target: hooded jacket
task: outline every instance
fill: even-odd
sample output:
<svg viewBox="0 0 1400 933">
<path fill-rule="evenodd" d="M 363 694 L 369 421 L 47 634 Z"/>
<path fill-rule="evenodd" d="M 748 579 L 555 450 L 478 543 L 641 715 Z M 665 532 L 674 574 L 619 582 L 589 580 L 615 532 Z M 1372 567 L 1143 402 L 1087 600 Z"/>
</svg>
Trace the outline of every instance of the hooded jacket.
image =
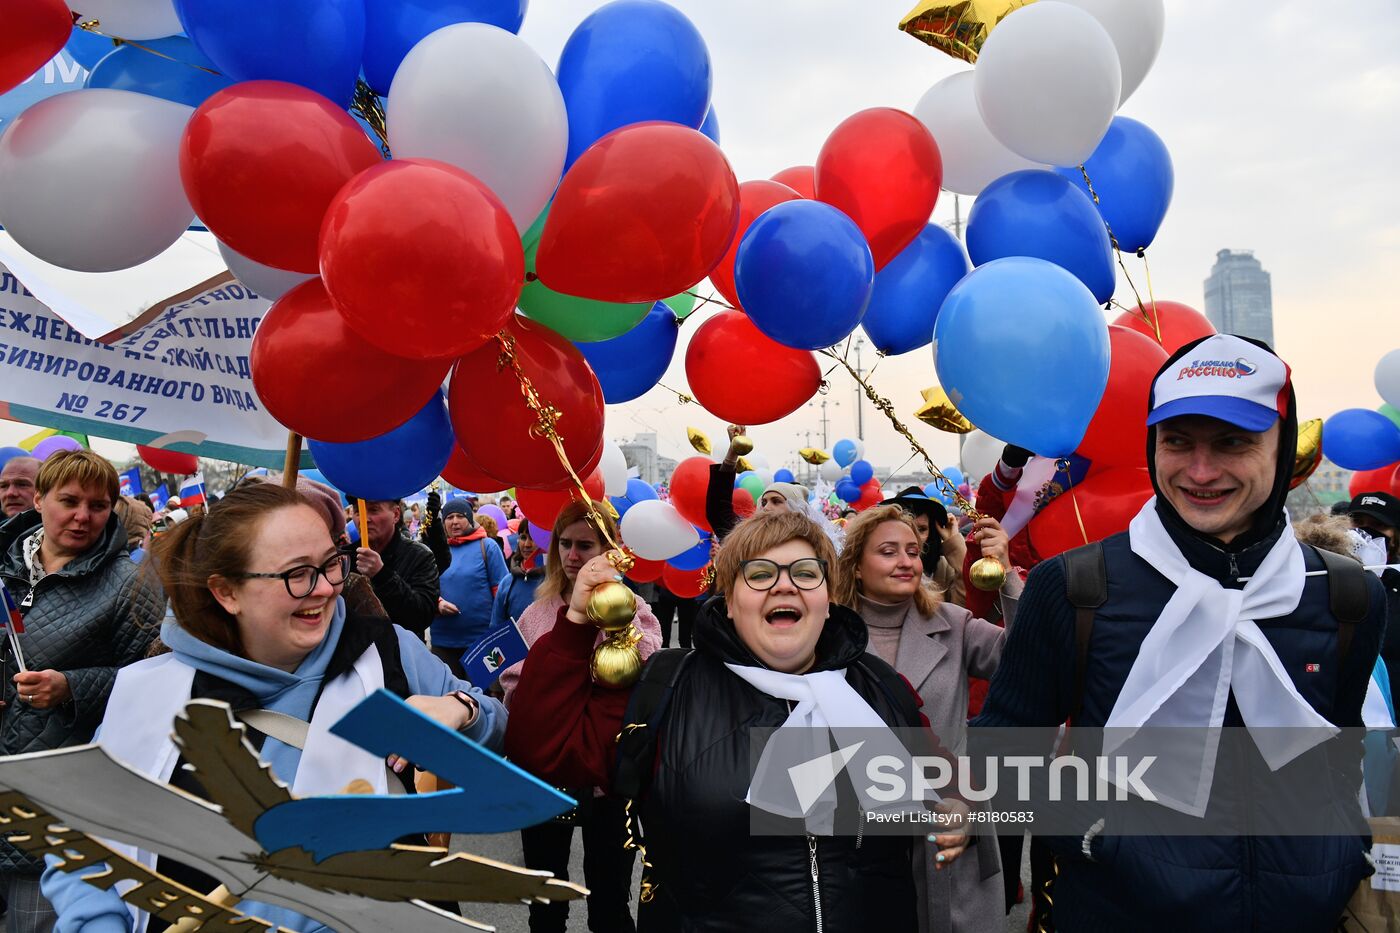
<svg viewBox="0 0 1400 933">
<path fill-rule="evenodd" d="M 1052 890 L 1056 928 L 1069 931 L 1170 930 L 1254 931 L 1331 929 L 1360 880 L 1370 874 L 1361 836 L 1287 837 L 1239 836 L 1158 837 L 1095 835 L 1086 859 L 1080 839 L 1050 838 L 1059 871 Z M 1001 663 L 976 726 L 1055 726 L 1067 720 L 1075 706 L 1075 612 L 1066 595 L 1064 557 L 1040 563 L 1030 574 Z M 1361 708 L 1384 628 L 1384 600 L 1377 580 L 1367 579 L 1371 610 L 1354 632 L 1344 668 L 1336 664 L 1339 624 L 1330 611 L 1326 574 L 1308 578 L 1297 610 L 1260 626 L 1302 696 L 1332 724 L 1361 726 Z M 1126 531 L 1102 541 L 1108 588 L 1107 601 L 1095 612 L 1077 726 L 1102 727 L 1117 701 L 1140 647 L 1176 588 L 1131 549 Z M 1191 527 L 1162 496 L 1155 467 L 1156 427 L 1148 428 L 1148 459 L 1162 523 L 1192 567 L 1229 588 L 1241 588 L 1285 530 L 1284 510 L 1297 434 L 1296 406 L 1290 386 L 1270 497 L 1256 512 L 1249 529 L 1226 544 Z M 1358 757 L 1354 771 L 1340 775 L 1330 795 L 1340 808 L 1353 805 L 1361 782 Z M 1308 571 L 1323 570 L 1323 562 L 1312 549 L 1300 544 Z M 1243 725 L 1233 700 L 1226 715 L 1225 726 Z M 1194 342 L 1178 351 L 1158 373 L 1165 372 L 1195 346 Z M 1217 782 L 1229 781 L 1219 771 L 1232 763 L 1217 762 Z"/>
<path fill-rule="evenodd" d="M 862 930 L 913 931 L 917 924 L 912 841 L 909 837 L 863 836 L 810 837 L 789 828 L 770 827 L 770 834 L 754 833 L 754 812 L 745 802 L 749 782 L 750 728 L 778 728 L 788 717 L 788 703 L 760 692 L 725 668 L 725 662 L 762 667 L 726 617 L 724 598 L 716 597 L 703 606 L 696 623 L 695 647 L 659 724 L 658 765 L 640 811 L 648 857 L 659 885 L 656 895 L 639 913 L 639 931 L 763 931 L 767 933 Z M 534 644 L 526 663 L 507 734 L 507 751 L 514 760 L 547 779 L 570 785 L 610 785 L 616 736 L 621 729 L 629 692 L 592 686 L 587 669 L 597 630 L 568 622 L 561 613 L 553 631 Z M 818 643 L 815 671 L 846 668 L 848 681 L 888 724 L 906 726 L 920 725 L 912 689 L 892 696 L 886 685 L 899 676 L 866 651 L 866 626 L 853 611 L 835 604 Z"/>
<path fill-rule="evenodd" d="M 3 644 L 4 662 L 0 666 L 0 694 L 7 705 L 0 714 L 0 753 L 10 755 L 68 747 L 90 741 L 102 718 L 118 669 L 142 658 L 157 634 L 164 611 L 164 595 L 153 575 L 140 576 L 140 568 L 127 558 L 127 533 L 114 513 L 91 548 L 54 573 L 45 575 L 34 588 L 32 604 L 24 613 L 25 632 L 18 636 L 29 670 L 55 669 L 65 674 L 73 699 L 59 708 L 38 709 L 19 700 L 13 678 L 17 670 L 6 640 Z M 24 541 L 41 526 L 41 515 L 33 510 L 17 515 L 0 527 L 0 577 L 19 605 L 30 595 L 30 575 L 23 556 Z M 0 871 L 40 872 L 43 865 L 0 841 Z"/>
<path fill-rule="evenodd" d="M 508 621 L 518 621 L 525 610 L 534 600 L 536 591 L 544 577 L 543 552 L 537 553 L 534 566 L 525 571 L 520 555 L 517 551 L 507 561 L 508 573 L 499 580 L 492 608 L 490 628 L 494 630 Z"/>
</svg>

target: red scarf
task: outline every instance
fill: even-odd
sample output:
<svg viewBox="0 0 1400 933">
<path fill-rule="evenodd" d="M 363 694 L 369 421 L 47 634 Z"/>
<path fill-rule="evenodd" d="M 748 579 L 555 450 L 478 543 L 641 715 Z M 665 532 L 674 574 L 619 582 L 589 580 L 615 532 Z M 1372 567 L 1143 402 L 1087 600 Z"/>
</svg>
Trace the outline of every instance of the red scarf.
<svg viewBox="0 0 1400 933">
<path fill-rule="evenodd" d="M 448 542 L 449 546 L 454 547 L 479 539 L 485 538 L 485 531 L 483 527 L 478 527 L 466 536 L 453 536 L 448 538 Z"/>
</svg>

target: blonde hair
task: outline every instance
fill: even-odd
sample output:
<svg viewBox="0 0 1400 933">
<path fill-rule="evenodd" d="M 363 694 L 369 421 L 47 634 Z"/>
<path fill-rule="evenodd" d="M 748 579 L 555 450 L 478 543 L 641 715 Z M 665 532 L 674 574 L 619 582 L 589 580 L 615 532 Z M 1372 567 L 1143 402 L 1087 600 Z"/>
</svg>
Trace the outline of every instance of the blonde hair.
<svg viewBox="0 0 1400 933">
<path fill-rule="evenodd" d="M 715 561 L 715 582 L 718 593 L 727 594 L 732 591 L 739 575 L 741 564 L 793 540 L 802 540 L 810 545 L 818 558 L 826 562 L 828 588 L 834 591 L 839 573 L 834 547 L 826 533 L 806 514 L 789 510 L 763 512 L 741 522 L 733 532 L 725 538 Z"/>
<path fill-rule="evenodd" d="M 572 591 L 572 585 L 565 573 L 559 545 L 559 538 L 563 531 L 571 525 L 581 521 L 587 521 L 600 546 L 600 555 L 607 549 L 607 537 L 599 532 L 595 520 L 591 518 L 586 507 L 581 502 L 571 501 L 562 509 L 553 526 L 545 563 L 545 575 L 536 591 L 536 602 L 542 602 L 564 597 Z M 599 510 L 606 532 L 615 541 L 621 539 L 616 522 L 600 505 Z"/>
<path fill-rule="evenodd" d="M 488 515 L 476 515 L 476 523 L 483 528 L 487 537 L 494 538 L 498 536 L 498 526 L 494 518 Z"/>
<path fill-rule="evenodd" d="M 35 489 L 41 497 L 74 481 L 85 490 L 96 489 L 107 493 L 111 502 L 115 504 L 119 498 L 120 483 L 116 470 L 106 459 L 90 450 L 61 450 L 52 454 L 42 462 L 35 481 Z"/>
<path fill-rule="evenodd" d="M 902 524 L 917 536 L 918 532 L 911 514 L 898 505 L 881 505 L 865 510 L 846 523 L 845 530 L 845 541 L 838 563 L 840 571 L 836 576 L 838 583 L 833 589 L 833 601 L 853 609 L 859 609 L 858 597 L 862 592 L 857 571 L 864 556 L 864 550 L 879 525 L 891 522 Z M 921 583 L 912 595 L 916 610 L 923 616 L 929 616 L 935 611 L 940 600 L 936 592 Z M 918 572 L 922 575 L 922 564 Z"/>
</svg>

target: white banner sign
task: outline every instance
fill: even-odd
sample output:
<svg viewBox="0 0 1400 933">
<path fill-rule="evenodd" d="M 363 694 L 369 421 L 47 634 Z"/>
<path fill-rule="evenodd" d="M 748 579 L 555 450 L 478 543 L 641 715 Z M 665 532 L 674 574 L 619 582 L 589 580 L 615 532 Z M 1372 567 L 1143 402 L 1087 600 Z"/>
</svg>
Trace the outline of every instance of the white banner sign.
<svg viewBox="0 0 1400 933">
<path fill-rule="evenodd" d="M 288 432 L 264 410 L 253 388 L 249 365 L 252 338 L 270 304 L 225 273 L 150 310 L 125 327 L 92 340 L 71 327 L 39 301 L 4 266 L 0 264 L 0 417 L 100 437 L 161 447 L 212 458 L 276 468 L 282 467 Z"/>
</svg>

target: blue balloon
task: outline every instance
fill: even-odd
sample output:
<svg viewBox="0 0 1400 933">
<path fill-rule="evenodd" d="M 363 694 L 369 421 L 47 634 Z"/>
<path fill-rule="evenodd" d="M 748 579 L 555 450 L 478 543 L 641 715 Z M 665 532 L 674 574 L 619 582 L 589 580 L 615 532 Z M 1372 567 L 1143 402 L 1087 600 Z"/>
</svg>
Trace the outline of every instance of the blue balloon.
<svg viewBox="0 0 1400 933">
<path fill-rule="evenodd" d="M 965 477 L 961 469 L 956 466 L 943 467 L 941 471 L 944 475 L 952 484 L 955 488 L 966 481 Z"/>
<path fill-rule="evenodd" d="M 709 138 L 717 145 L 721 145 L 721 138 L 720 127 L 714 107 L 711 106 L 702 124 L 699 128 L 700 132 Z"/>
<path fill-rule="evenodd" d="M 774 472 L 774 482 L 795 483 L 795 477 L 793 473 L 787 468 L 780 468 Z"/>
<path fill-rule="evenodd" d="M 1089 197 L 1063 177 L 1051 171 L 1029 170 L 1011 173 L 991 183 L 976 200 L 969 214 L 966 237 L 968 251 L 974 265 L 980 266 L 997 259 L 1015 256 L 1032 257 L 1052 262 L 1071 272 L 1089 288 L 1097 302 L 1103 305 L 1113 296 L 1116 285 L 1112 247 L 1104 222 Z"/>
<path fill-rule="evenodd" d="M 165 42 L 169 59 L 130 45 L 120 46 L 100 60 L 91 71 L 85 86 L 89 88 L 108 88 L 138 92 L 196 108 L 215 93 L 236 83 L 223 75 L 212 73 L 213 63 L 197 49 L 188 38 L 179 37 Z"/>
<path fill-rule="evenodd" d="M 0 448 L 0 470 L 11 459 L 18 457 L 28 457 L 33 456 L 31 452 L 16 446 L 5 446 Z M 0 524 L 4 524 L 1 519 Z"/>
<path fill-rule="evenodd" d="M 698 30 L 684 14 L 659 0 L 615 0 L 592 13 L 577 27 L 563 49 L 556 74 L 568 113 L 569 133 L 566 168 L 592 144 L 611 131 L 636 122 L 662 120 L 699 129 L 707 116 L 710 102 L 712 75 L 709 52 Z"/>
<path fill-rule="evenodd" d="M 874 473 L 873 467 L 868 461 L 862 460 L 857 460 L 850 466 L 850 481 L 859 487 L 864 485 L 873 479 Z"/>
<path fill-rule="evenodd" d="M 856 502 L 861 498 L 862 492 L 859 486 L 847 479 L 843 479 L 835 485 L 835 492 L 840 498 L 848 503 L 852 503 Z"/>
<path fill-rule="evenodd" d="M 958 409 L 984 432 L 1047 457 L 1066 457 L 1077 448 L 1102 398 L 1108 380 L 1110 353 L 1107 325 L 1094 297 L 1077 278 L 1058 266 L 1041 259 L 1014 257 L 992 261 L 970 273 L 946 298 L 935 327 L 934 350 L 938 380 Z"/>
<path fill-rule="evenodd" d="M 711 533 L 696 528 L 700 538 L 699 543 L 690 549 L 665 561 L 677 570 L 688 571 L 698 570 L 710 562 L 711 556 Z"/>
<path fill-rule="evenodd" d="M 1340 411 L 1325 421 L 1323 428 L 1323 453 L 1332 462 L 1346 469 L 1357 471 L 1377 469 L 1400 459 L 1400 427 L 1379 412 L 1357 408 Z"/>
<path fill-rule="evenodd" d="M 615 338 L 597 342 L 576 344 L 592 368 L 601 385 L 606 404 L 618 404 L 638 398 L 656 385 L 669 367 L 675 351 L 679 328 L 674 312 L 664 302 L 656 302 L 646 316 L 629 331 Z"/>
<path fill-rule="evenodd" d="M 364 0 L 366 29 L 363 57 L 363 67 L 366 81 L 378 94 L 387 94 L 394 76 L 403 59 L 419 41 L 438 29 L 457 23 L 486 23 L 518 34 L 528 5 L 528 0 Z"/>
<path fill-rule="evenodd" d="M 940 500 L 943 494 L 937 482 L 932 482 L 923 486 L 923 494 L 928 498 L 936 500 Z"/>
<path fill-rule="evenodd" d="M 740 302 L 754 324 L 771 339 L 790 347 L 813 350 L 833 346 L 846 338 L 860 322 L 870 300 L 874 279 L 874 260 L 863 233 L 848 216 L 836 208 L 818 201 L 802 199 L 781 203 L 761 214 L 746 231 L 737 251 L 735 266 L 735 284 Z"/>
<path fill-rule="evenodd" d="M 1130 118 L 1119 116 L 1114 118 L 1104 138 L 1084 165 L 1099 199 L 1097 210 L 1114 234 L 1123 252 L 1135 252 L 1148 246 L 1153 242 L 1169 208 L 1174 188 L 1174 172 L 1170 154 L 1160 137 L 1147 126 Z M 1078 166 L 1055 169 L 1088 196 L 1089 188 Z"/>
<path fill-rule="evenodd" d="M 953 235 L 939 225 L 930 224 L 907 248 L 876 274 L 871 299 L 861 325 L 879 352 L 896 355 L 926 346 L 931 340 L 937 313 L 948 292 L 967 274 L 971 267 L 963 247 Z"/>
<path fill-rule="evenodd" d="M 308 446 L 317 466 L 329 483 L 350 495 L 369 500 L 392 500 L 413 494 L 437 478 L 450 457 L 455 442 L 444 397 L 439 393 L 405 424 L 376 438 L 355 443 L 326 443 L 309 439 Z"/>
<path fill-rule="evenodd" d="M 627 489 L 624 496 L 610 497 L 610 501 L 619 514 L 619 519 L 625 514 L 630 507 L 642 501 L 654 500 L 659 498 L 654 488 L 639 478 L 632 477 L 627 480 Z"/>
<path fill-rule="evenodd" d="M 111 39 L 80 28 L 75 25 L 71 35 L 63 50 L 74 60 L 86 70 L 92 70 L 100 60 L 118 47 Z M 155 40 L 143 41 L 143 45 L 152 45 Z"/>
<path fill-rule="evenodd" d="M 859 449 L 854 441 L 843 439 L 838 441 L 832 449 L 832 457 L 838 465 L 844 468 L 849 467 L 859 458 Z"/>
<path fill-rule="evenodd" d="M 356 85 L 365 41 L 365 0 L 175 0 L 176 10 L 188 36 L 222 73 L 235 81 L 270 79 L 301 85 L 319 93 L 342 106 L 349 106 Z"/>
</svg>

